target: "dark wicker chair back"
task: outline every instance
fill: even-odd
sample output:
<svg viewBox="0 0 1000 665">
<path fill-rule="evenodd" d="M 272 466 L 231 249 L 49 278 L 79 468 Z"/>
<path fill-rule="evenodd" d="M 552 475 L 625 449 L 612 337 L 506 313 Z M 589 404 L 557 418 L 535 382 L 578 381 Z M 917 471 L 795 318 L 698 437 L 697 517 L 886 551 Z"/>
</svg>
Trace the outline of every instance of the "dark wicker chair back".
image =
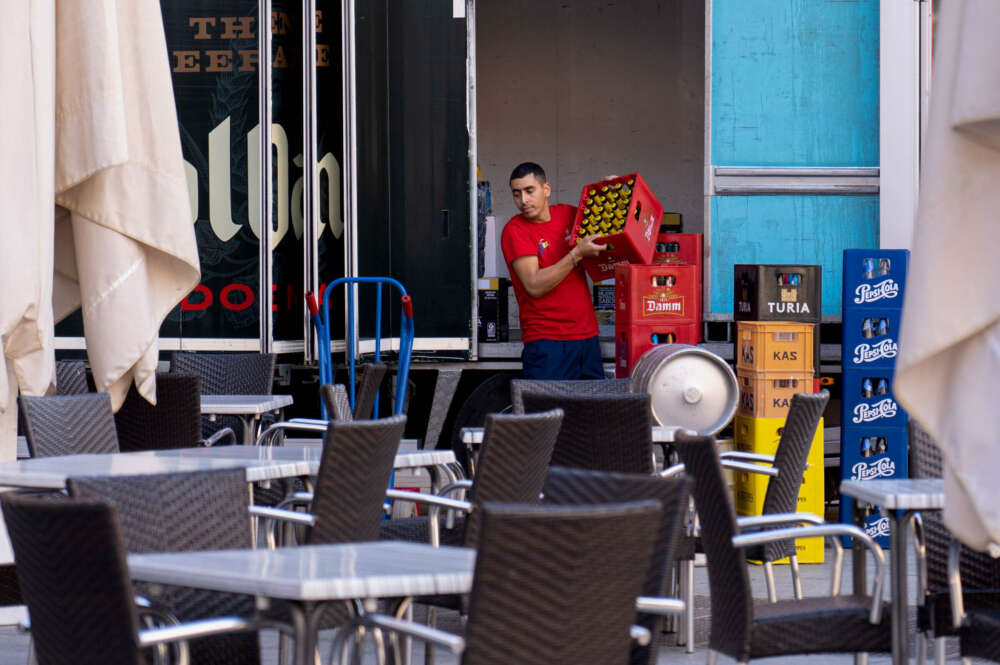
<svg viewBox="0 0 1000 665">
<path fill-rule="evenodd" d="M 483 442 L 477 474 L 470 498 L 474 506 L 465 523 L 465 543 L 471 546 L 478 542 L 482 503 L 487 502 L 529 504 L 537 503 L 548 471 L 548 466 L 563 418 L 563 412 L 558 409 L 549 412 L 515 415 L 490 414 L 486 417 Z"/>
<path fill-rule="evenodd" d="M 201 379 L 200 394 L 257 395 L 272 395 L 276 354 L 248 353 L 205 353 L 175 352 L 171 355 L 170 373 L 198 375 Z M 237 441 L 242 441 L 244 436 L 242 421 L 236 416 L 219 415 L 213 420 L 207 415 L 201 417 L 202 433 L 201 438 L 207 438 L 224 427 L 230 427 L 236 435 Z"/>
<path fill-rule="evenodd" d="M 674 543 L 683 526 L 688 503 L 690 479 L 686 476 L 664 478 L 654 475 L 622 474 L 553 467 L 549 471 L 544 487 L 543 504 L 562 505 L 583 505 L 655 500 L 661 503 L 662 513 L 656 534 L 654 549 L 642 589 L 643 596 L 663 596 L 665 588 L 666 575 L 673 563 Z M 646 665 L 656 660 L 655 640 L 651 645 L 643 646 L 636 644 L 632 646 L 629 663 L 633 665 Z M 661 617 L 640 613 L 636 622 L 656 634 L 660 631 Z M 615 543 L 605 543 L 604 548 L 616 547 Z"/>
<path fill-rule="evenodd" d="M 943 462 L 940 450 L 929 433 L 912 418 L 907 421 L 910 456 L 910 478 L 943 478 Z"/>
<path fill-rule="evenodd" d="M 511 381 L 511 396 L 513 412 L 519 414 L 525 412 L 523 400 L 523 396 L 527 393 L 549 395 L 599 395 L 629 393 L 630 389 L 630 379 L 584 380 L 543 380 L 515 379 Z"/>
<path fill-rule="evenodd" d="M 762 509 L 762 515 L 797 512 L 797 502 L 810 448 L 819 423 L 830 397 L 829 392 L 824 390 L 815 394 L 800 393 L 793 395 L 788 415 L 776 450 L 774 466 L 778 469 L 779 476 L 770 478 Z M 794 541 L 785 541 L 778 543 L 769 543 L 763 547 L 763 561 L 773 562 L 796 553 Z"/>
<path fill-rule="evenodd" d="M 577 665 L 581 663 L 625 663 L 630 646 L 629 629 L 635 618 L 635 605 L 648 565 L 661 508 L 657 502 L 580 507 L 549 507 L 485 504 L 466 634 L 467 642 L 462 665 L 499 665 L 504 662 L 525 665 Z"/>
<path fill-rule="evenodd" d="M 133 601 L 133 592 L 114 509 L 106 504 L 53 499 L 7 492 L 0 500 L 31 622 L 31 630 L 38 662 L 48 665 L 69 665 L 111 663 L 144 664 L 138 645 L 138 620 Z"/>
<path fill-rule="evenodd" d="M 687 472 L 694 480 L 692 492 L 701 524 L 701 539 L 708 563 L 711 609 L 710 646 L 727 654 L 743 654 L 749 639 L 752 616 L 752 594 L 744 555 L 732 545 L 731 539 L 737 533 L 736 518 L 713 439 L 707 436 L 689 436 L 679 433 L 675 438 L 675 445 Z"/>
<path fill-rule="evenodd" d="M 650 394 L 565 395 L 524 393 L 523 398 L 525 411 L 529 413 L 563 408 L 565 415 L 551 460 L 552 465 L 603 471 L 650 474 L 653 469 L 650 400 Z"/>
<path fill-rule="evenodd" d="M 85 362 L 77 360 L 56 361 L 57 394 L 62 395 L 81 394 L 89 392 Z"/>
<path fill-rule="evenodd" d="M 119 453 L 119 442 L 116 432 L 114 416 L 112 412 L 110 397 L 107 393 L 86 393 L 86 394 L 33 397 L 23 396 L 19 400 L 25 435 L 30 457 L 43 457 L 87 453 Z"/>
<path fill-rule="evenodd" d="M 355 399 L 355 406 L 352 414 L 354 420 L 372 419 L 375 403 L 375 399 L 388 371 L 388 365 L 384 363 L 365 363 L 357 389 Z"/>
<path fill-rule="evenodd" d="M 349 396 L 346 387 L 342 384 L 325 384 L 320 387 L 320 397 L 325 407 L 329 419 L 341 421 L 353 421 L 353 414 L 350 407 Z"/>
<path fill-rule="evenodd" d="M 250 498 L 244 469 L 224 469 L 211 471 L 111 477 L 70 478 L 67 484 L 68 492 L 78 501 L 108 503 L 116 508 L 125 550 L 130 553 L 224 549 L 249 549 L 252 545 L 250 520 L 247 508 Z M 136 584 L 137 591 L 185 622 L 218 616 L 250 616 L 255 611 L 251 596 L 215 592 L 175 586 Z M 259 658 L 258 638 L 253 632 L 197 639 L 190 644 L 192 664 L 200 664 L 257 662 Z"/>
<path fill-rule="evenodd" d="M 309 530 L 307 539 L 308 544 L 331 544 L 378 540 L 382 508 L 393 468 L 393 464 L 406 423 L 406 416 L 402 414 L 382 419 L 350 422 L 330 421 L 324 440 L 322 458 L 316 481 L 311 511 L 316 518 L 316 525 Z"/>
<path fill-rule="evenodd" d="M 146 401 L 132 385 L 122 406 L 114 416 L 121 452 L 182 448 L 197 446 L 202 438 L 199 384 L 200 380 L 197 375 L 167 374 L 161 373 L 156 375 L 156 386 L 157 402 L 155 406 Z"/>
</svg>

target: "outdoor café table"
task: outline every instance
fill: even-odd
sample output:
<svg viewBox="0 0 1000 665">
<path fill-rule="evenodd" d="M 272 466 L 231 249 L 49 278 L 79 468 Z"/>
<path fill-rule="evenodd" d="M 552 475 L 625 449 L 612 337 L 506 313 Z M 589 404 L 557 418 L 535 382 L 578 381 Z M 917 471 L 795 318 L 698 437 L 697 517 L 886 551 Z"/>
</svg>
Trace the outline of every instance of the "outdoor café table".
<svg viewBox="0 0 1000 665">
<path fill-rule="evenodd" d="M 311 664 L 317 637 L 317 623 L 325 605 L 332 601 L 371 601 L 420 595 L 465 594 L 471 590 L 475 555 L 474 550 L 455 547 L 435 548 L 426 544 L 383 541 L 353 544 L 301 546 L 262 550 L 205 551 L 128 555 L 130 576 L 135 580 L 191 587 L 208 590 L 256 595 L 261 598 L 286 601 L 291 610 L 295 642 L 294 664 L 301 665 Z"/>
<path fill-rule="evenodd" d="M 281 410 L 293 403 L 293 399 L 290 395 L 276 394 L 274 395 L 202 395 L 200 401 L 202 414 L 211 416 L 222 415 L 235 415 L 241 419 L 243 426 L 243 444 L 251 444 L 255 442 L 256 423 L 264 413 L 273 413 L 281 421 Z"/>
<path fill-rule="evenodd" d="M 675 432 L 681 427 L 673 426 L 664 426 L 654 425 L 652 428 L 652 439 L 653 443 L 673 443 Z M 484 433 L 484 428 L 480 427 L 466 427 L 461 429 L 462 442 L 467 445 L 478 445 L 482 444 Z"/>
<path fill-rule="evenodd" d="M 854 498 L 856 502 L 879 506 L 884 517 L 888 521 L 890 542 L 892 622 L 891 635 L 893 665 L 908 665 L 907 612 L 906 537 L 912 517 L 920 511 L 944 509 L 943 480 L 938 478 L 907 479 L 843 480 L 840 486 L 840 494 Z M 855 585 L 863 584 L 864 569 L 855 557 Z M 860 582 L 857 574 L 860 569 L 862 576 Z"/>
</svg>

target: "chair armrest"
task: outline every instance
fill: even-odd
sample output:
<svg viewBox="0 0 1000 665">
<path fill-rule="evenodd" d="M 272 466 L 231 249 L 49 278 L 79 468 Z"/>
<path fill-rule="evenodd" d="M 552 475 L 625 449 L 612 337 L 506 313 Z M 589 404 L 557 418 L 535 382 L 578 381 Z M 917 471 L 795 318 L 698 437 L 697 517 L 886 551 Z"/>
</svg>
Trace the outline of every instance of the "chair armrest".
<svg viewBox="0 0 1000 665">
<path fill-rule="evenodd" d="M 947 576 L 952 614 L 953 628 L 959 628 L 965 619 L 964 604 L 961 585 L 960 566 L 961 543 L 953 536 L 950 544 L 947 565 Z"/>
<path fill-rule="evenodd" d="M 324 426 L 328 425 L 328 420 L 321 419 L 307 418 L 296 417 L 289 419 L 285 422 L 293 424 L 320 425 Z"/>
<path fill-rule="evenodd" d="M 447 485 L 438 492 L 438 496 L 446 496 L 454 492 L 461 490 L 467 490 L 473 488 L 474 482 L 470 479 L 460 479 Z"/>
<path fill-rule="evenodd" d="M 685 610 L 685 601 L 674 598 L 641 596 L 636 599 L 636 611 L 664 616 L 678 616 L 683 614 Z"/>
<path fill-rule="evenodd" d="M 440 546 L 440 539 L 439 516 L 441 508 L 466 512 L 472 510 L 472 504 L 467 501 L 461 501 L 440 496 L 402 490 L 388 489 L 385 496 L 390 499 L 408 501 L 430 505 L 428 521 L 430 537 L 430 543 L 435 547 Z"/>
<path fill-rule="evenodd" d="M 758 462 L 774 464 L 775 460 L 775 456 L 761 453 L 757 453 L 742 451 L 725 451 L 719 453 L 720 460 L 728 460 L 752 462 Z"/>
<path fill-rule="evenodd" d="M 766 515 L 737 517 L 737 528 L 742 531 L 745 529 L 760 529 L 784 524 L 787 525 L 796 525 L 807 524 L 818 525 L 825 524 L 823 518 L 811 513 L 775 513 Z"/>
<path fill-rule="evenodd" d="M 883 549 L 861 529 L 853 525 L 824 523 L 815 525 L 787 528 L 736 535 L 732 539 L 733 545 L 739 549 L 778 541 L 808 537 L 830 537 L 844 535 L 861 542 L 869 551 L 875 559 L 876 565 L 875 579 L 872 591 L 872 604 L 869 619 L 873 625 L 881 622 L 883 589 L 887 572 L 887 562 Z M 838 539 L 832 538 L 837 554 L 838 561 L 843 557 L 843 551 Z M 835 595 L 840 582 L 838 573 L 835 568 L 834 577 Z"/>
<path fill-rule="evenodd" d="M 285 509 L 293 505 L 309 505 L 313 501 L 314 495 L 312 492 L 295 492 L 282 499 L 275 508 L 281 509 Z"/>
<path fill-rule="evenodd" d="M 252 515 L 268 519 L 287 522 L 299 525 L 310 526 L 315 526 L 315 516 L 308 513 L 299 512 L 264 506 L 248 506 L 248 512 Z"/>
<path fill-rule="evenodd" d="M 139 630 L 139 647 L 146 647 L 213 635 L 240 632 L 254 631 L 263 626 L 259 620 L 242 617 L 221 617 L 189 622 L 161 628 Z"/>
<path fill-rule="evenodd" d="M 630 628 L 630 638 L 640 646 L 647 646 L 650 644 L 652 637 L 651 633 L 647 628 L 633 624 Z"/>
<path fill-rule="evenodd" d="M 721 460 L 722 468 L 760 474 L 772 477 L 777 477 L 779 473 L 778 469 L 775 467 L 761 466 L 755 463 L 732 460 Z"/>
<path fill-rule="evenodd" d="M 359 624 L 370 627 L 379 628 L 388 632 L 416 639 L 446 650 L 453 655 L 460 655 L 464 650 L 466 645 L 463 637 L 441 630 L 412 622 L 381 614 L 365 614 L 355 619 Z M 346 635 L 351 631 L 339 631 Z"/>
<path fill-rule="evenodd" d="M 306 422 L 300 421 L 282 421 L 271 425 L 258 436 L 255 442 L 256 445 L 268 445 L 269 441 L 280 432 L 287 430 L 319 432 L 326 432 L 327 426 L 327 421 Z"/>
<path fill-rule="evenodd" d="M 685 471 L 685 466 L 683 463 L 679 463 L 666 468 L 658 474 L 664 478 L 669 478 L 676 477 L 682 475 Z"/>
<path fill-rule="evenodd" d="M 214 445 L 225 438 L 230 440 L 229 445 L 236 445 L 239 443 L 233 430 L 229 427 L 224 427 L 202 441 L 204 446 L 209 447 Z"/>
</svg>

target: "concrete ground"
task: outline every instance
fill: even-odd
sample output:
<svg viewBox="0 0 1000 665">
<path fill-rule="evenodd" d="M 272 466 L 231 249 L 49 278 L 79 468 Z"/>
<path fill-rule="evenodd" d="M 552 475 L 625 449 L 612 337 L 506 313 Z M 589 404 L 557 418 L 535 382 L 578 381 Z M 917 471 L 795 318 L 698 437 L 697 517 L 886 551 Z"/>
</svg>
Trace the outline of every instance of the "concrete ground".
<svg viewBox="0 0 1000 665">
<path fill-rule="evenodd" d="M 657 665 L 705 663 L 710 616 L 707 568 L 699 566 L 695 573 L 696 647 L 694 654 L 687 654 L 683 647 L 673 646 L 675 637 L 671 634 L 658 635 L 659 644 Z M 0 628 L 0 665 L 25 665 L 28 639 L 15 628 L 5 626 Z M 801 565 L 805 595 L 818 595 L 828 593 L 831 568 L 831 551 L 827 548 L 825 564 Z M 807 662 L 811 665 L 853 664 L 852 655 L 816 655 L 766 659 L 758 662 L 775 663 Z M 262 634 L 263 665 L 276 665 L 276 634 L 269 632 Z M 755 598 L 766 598 L 762 568 L 751 565 L 750 573 Z M 779 594 L 789 598 L 791 589 L 787 567 L 779 566 L 776 571 Z M 914 624 L 912 605 L 916 589 L 916 582 L 911 552 L 908 584 L 911 600 L 911 626 Z M 949 663 L 959 661 L 957 642 L 949 639 L 947 649 Z M 871 665 L 886 665 L 892 661 L 887 655 L 871 655 L 870 660 Z M 435 661 L 440 665 L 453 665 L 459 661 L 455 658 L 439 654 Z M 848 591 L 851 578 L 849 555 L 844 574 L 844 591 Z M 422 649 L 416 647 L 412 663 L 423 663 Z M 440 621 L 443 628 L 457 618 L 444 616 Z M 911 663 L 915 660 L 915 646 L 911 627 Z M 374 663 L 374 658 L 369 654 L 364 663 Z M 322 640 L 321 646 L 329 642 L 328 636 Z M 326 661 L 327 650 L 323 649 L 323 657 Z M 724 657 L 720 657 L 720 664 L 728 660 Z"/>
</svg>

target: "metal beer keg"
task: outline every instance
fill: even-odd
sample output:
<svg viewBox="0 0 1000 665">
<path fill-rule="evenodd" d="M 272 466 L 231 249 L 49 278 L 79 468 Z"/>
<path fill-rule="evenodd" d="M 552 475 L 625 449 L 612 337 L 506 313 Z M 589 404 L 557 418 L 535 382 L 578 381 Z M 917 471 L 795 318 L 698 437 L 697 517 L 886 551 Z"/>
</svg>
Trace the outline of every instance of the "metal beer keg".
<svg viewBox="0 0 1000 665">
<path fill-rule="evenodd" d="M 677 426 L 693 430 L 703 435 L 716 434 L 732 420 L 738 405 L 739 391 L 737 379 L 729 364 L 717 355 L 696 346 L 681 344 L 666 344 L 653 347 L 639 358 L 632 371 L 630 389 L 634 393 L 649 393 L 651 397 L 651 409 L 654 420 L 661 426 Z"/>
</svg>

